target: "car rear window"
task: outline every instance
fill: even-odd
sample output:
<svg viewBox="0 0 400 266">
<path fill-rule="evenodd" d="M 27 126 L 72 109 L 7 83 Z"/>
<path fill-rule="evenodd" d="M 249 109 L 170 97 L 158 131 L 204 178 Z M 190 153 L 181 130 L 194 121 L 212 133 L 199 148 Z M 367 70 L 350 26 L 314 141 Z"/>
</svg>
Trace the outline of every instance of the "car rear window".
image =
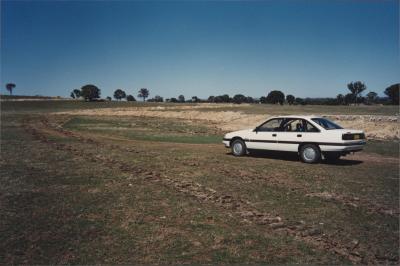
<svg viewBox="0 0 400 266">
<path fill-rule="evenodd" d="M 318 124 L 327 130 L 338 129 L 342 129 L 342 127 L 327 119 L 323 118 L 312 118 L 312 121 L 316 122 Z"/>
</svg>

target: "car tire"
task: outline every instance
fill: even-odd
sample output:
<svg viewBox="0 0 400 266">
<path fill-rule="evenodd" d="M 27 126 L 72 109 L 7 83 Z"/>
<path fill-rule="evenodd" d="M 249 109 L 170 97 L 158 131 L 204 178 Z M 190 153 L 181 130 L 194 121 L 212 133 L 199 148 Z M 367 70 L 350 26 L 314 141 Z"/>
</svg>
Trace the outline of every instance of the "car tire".
<svg viewBox="0 0 400 266">
<path fill-rule="evenodd" d="M 231 144 L 232 155 L 233 154 L 235 156 L 242 156 L 246 154 L 247 150 L 246 146 L 243 140 L 239 139 L 235 139 Z"/>
<path fill-rule="evenodd" d="M 326 153 L 328 154 L 324 154 L 325 159 L 328 161 L 335 161 L 339 160 L 340 156 L 341 156 L 340 153 Z"/>
<path fill-rule="evenodd" d="M 318 146 L 314 144 L 306 144 L 300 147 L 300 156 L 301 160 L 305 163 L 316 163 L 320 161 L 321 159 L 321 154 L 320 150 Z"/>
</svg>

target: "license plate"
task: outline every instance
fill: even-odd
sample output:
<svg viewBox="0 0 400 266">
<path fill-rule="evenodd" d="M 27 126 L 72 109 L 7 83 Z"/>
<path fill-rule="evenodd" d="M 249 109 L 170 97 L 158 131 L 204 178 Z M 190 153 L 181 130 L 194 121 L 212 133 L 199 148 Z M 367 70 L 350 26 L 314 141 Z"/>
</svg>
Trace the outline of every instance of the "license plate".
<svg viewBox="0 0 400 266">
<path fill-rule="evenodd" d="M 354 135 L 354 139 L 360 139 L 360 135 Z"/>
</svg>

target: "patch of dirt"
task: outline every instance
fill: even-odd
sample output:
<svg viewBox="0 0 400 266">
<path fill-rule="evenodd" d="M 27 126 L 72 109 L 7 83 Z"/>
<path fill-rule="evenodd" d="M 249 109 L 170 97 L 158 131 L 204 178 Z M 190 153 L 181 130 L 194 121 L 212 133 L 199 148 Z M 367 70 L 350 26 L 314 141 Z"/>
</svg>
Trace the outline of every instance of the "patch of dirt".
<svg viewBox="0 0 400 266">
<path fill-rule="evenodd" d="M 230 108 L 234 108 L 233 107 L 237 108 L 238 106 L 237 104 L 229 103 L 221 103 L 217 104 L 213 103 L 199 103 L 201 104 L 187 105 L 178 106 L 180 105 L 172 106 L 164 106 L 148 107 L 144 107 L 144 108 L 148 108 L 150 110 L 183 110 L 202 109 L 206 108 L 209 109 Z M 249 106 L 251 105 L 249 104 L 244 103 L 240 105 L 240 107 L 244 107 Z"/>
<path fill-rule="evenodd" d="M 356 160 L 361 160 L 365 162 L 376 163 L 390 163 L 399 164 L 400 162 L 400 158 L 391 157 L 385 156 L 379 154 L 369 153 L 356 153 L 352 155 L 352 158 Z"/>
<path fill-rule="evenodd" d="M 66 115 L 64 114 L 75 115 L 98 116 L 126 116 L 147 117 L 166 118 L 183 119 L 191 121 L 203 121 L 213 124 L 218 124 L 221 129 L 226 130 L 232 130 L 237 129 L 238 125 L 231 124 L 232 121 L 241 120 L 239 122 L 248 121 L 244 123 L 252 125 L 257 124 L 253 121 L 258 121 L 262 122 L 268 116 L 260 115 L 248 115 L 241 112 L 233 111 L 209 111 L 205 112 L 197 110 L 193 111 L 194 108 L 185 108 L 184 111 L 173 111 L 166 109 L 160 109 L 156 107 L 149 108 L 143 107 L 145 108 L 126 108 L 100 109 L 90 109 L 55 113 L 57 114 Z"/>
<path fill-rule="evenodd" d="M 214 169 L 222 174 L 231 176 L 236 179 L 240 179 L 244 182 L 253 182 L 256 180 L 266 181 L 267 183 L 277 187 L 285 188 L 289 188 L 294 191 L 298 191 L 310 197 L 317 197 L 329 201 L 335 202 L 353 208 L 363 208 L 372 213 L 378 213 L 397 217 L 400 213 L 400 209 L 391 209 L 369 200 L 350 196 L 331 192 L 313 192 L 308 185 L 289 178 L 283 174 L 279 175 L 280 174 L 269 175 L 263 174 L 256 171 L 239 170 L 233 171 L 216 166 Z"/>
<path fill-rule="evenodd" d="M 358 129 L 362 129 L 366 134 L 367 138 L 372 139 L 400 139 L 399 125 L 397 121 L 390 121 L 389 119 L 384 121 L 375 120 L 371 120 L 371 116 L 363 116 L 356 120 L 347 120 L 342 118 L 338 119 L 331 119 L 336 121 L 345 128 Z"/>
<path fill-rule="evenodd" d="M 324 191 L 325 192 L 315 193 L 310 193 L 305 196 L 320 198 L 327 201 L 331 201 L 338 202 L 345 205 L 356 208 L 360 206 L 362 206 L 368 210 L 372 212 L 374 212 L 387 215 L 395 216 L 397 217 L 400 213 L 398 209 L 397 210 L 389 209 L 385 207 L 356 197 L 352 197 Z"/>
</svg>

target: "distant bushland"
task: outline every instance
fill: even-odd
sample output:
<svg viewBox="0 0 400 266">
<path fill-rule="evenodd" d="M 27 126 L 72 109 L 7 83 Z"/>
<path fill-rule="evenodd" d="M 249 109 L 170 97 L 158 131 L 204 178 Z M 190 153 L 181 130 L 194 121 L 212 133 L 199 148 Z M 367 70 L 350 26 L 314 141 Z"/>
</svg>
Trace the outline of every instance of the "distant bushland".
<svg viewBox="0 0 400 266">
<path fill-rule="evenodd" d="M 7 100 L 10 99 L 10 100 L 15 99 L 50 99 L 62 99 L 62 98 L 58 96 L 53 96 L 55 97 L 49 96 L 33 95 L 0 95 L 0 98 L 3 99 Z"/>
<path fill-rule="evenodd" d="M 205 99 L 194 96 L 185 101 L 185 96 L 181 94 L 177 97 L 165 98 L 165 102 L 176 103 L 230 103 L 239 104 L 246 103 L 269 104 L 275 104 L 284 105 L 284 104 L 295 105 L 356 105 L 360 104 L 369 105 L 379 104 L 386 105 L 392 104 L 399 105 L 399 97 L 400 83 L 394 84 L 384 90 L 385 97 L 379 97 L 375 91 L 369 91 L 364 97 L 362 94 L 367 88 L 366 84 L 361 81 L 355 81 L 347 84 L 347 88 L 350 92 L 346 94 L 341 93 L 335 97 L 319 97 L 315 98 L 309 97 L 301 98 L 291 94 L 286 95 L 282 90 L 271 90 L 264 95 L 258 98 L 254 98 L 250 96 L 245 96 L 245 94 L 237 94 L 232 97 L 227 94 L 218 95 L 216 96 L 212 95 Z M 80 90 L 74 89 L 70 94 L 72 98 L 77 99 L 82 98 L 88 101 L 97 101 L 100 96 L 100 90 L 94 85 L 85 85 Z M 128 99 L 125 91 L 119 89 L 114 92 L 114 98 L 120 100 L 126 98 L 128 102 L 137 100 L 133 96 Z M 138 97 L 143 99 L 144 103 L 150 94 L 149 89 L 145 88 L 141 88 L 138 92 Z M 153 98 L 149 98 L 147 102 L 164 102 L 164 98 L 161 96 L 157 95 Z"/>
</svg>

